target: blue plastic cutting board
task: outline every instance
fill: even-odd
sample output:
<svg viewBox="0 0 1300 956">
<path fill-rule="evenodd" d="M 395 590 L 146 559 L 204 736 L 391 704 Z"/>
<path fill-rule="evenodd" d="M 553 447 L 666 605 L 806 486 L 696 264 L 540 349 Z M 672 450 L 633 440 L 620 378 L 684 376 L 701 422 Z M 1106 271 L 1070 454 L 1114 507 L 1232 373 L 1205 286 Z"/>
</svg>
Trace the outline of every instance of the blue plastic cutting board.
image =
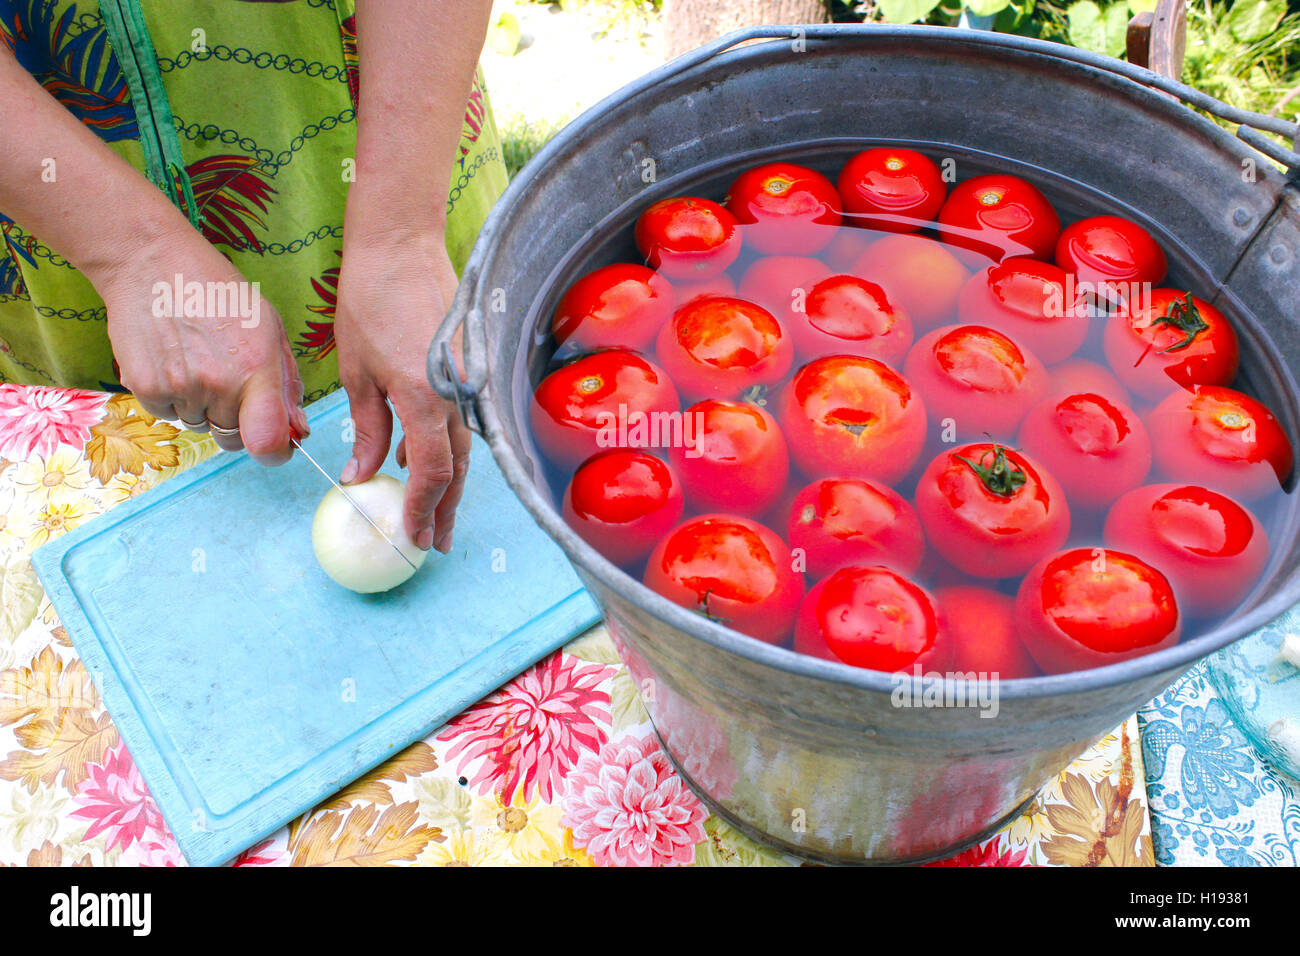
<svg viewBox="0 0 1300 956">
<path fill-rule="evenodd" d="M 333 584 L 315 562 L 310 541 L 311 517 L 329 485 L 300 455 L 280 468 L 263 468 L 244 454 L 223 453 L 40 548 L 32 558 L 40 579 L 187 860 L 196 866 L 222 863 L 459 712 L 597 621 L 598 613 L 561 552 L 540 530 L 510 491 L 484 443 L 477 439 L 450 555 L 431 554 L 416 576 L 388 594 L 358 595 Z M 309 408 L 312 435 L 303 445 L 335 476 L 349 457 L 346 397 L 340 392 Z M 382 471 L 402 476 L 391 455 Z"/>
</svg>

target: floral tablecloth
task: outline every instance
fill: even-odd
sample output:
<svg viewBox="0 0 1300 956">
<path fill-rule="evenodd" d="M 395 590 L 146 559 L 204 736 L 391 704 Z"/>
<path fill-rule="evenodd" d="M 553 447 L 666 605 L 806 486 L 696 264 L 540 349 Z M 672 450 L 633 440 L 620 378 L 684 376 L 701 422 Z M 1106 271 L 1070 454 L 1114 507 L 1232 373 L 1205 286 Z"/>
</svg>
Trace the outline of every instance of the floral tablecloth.
<svg viewBox="0 0 1300 956">
<path fill-rule="evenodd" d="M 447 724 L 237 857 L 233 865 L 782 865 L 795 862 L 748 840 L 715 817 L 687 789 L 658 745 L 632 680 L 599 626 L 537 664 Z M 0 865 L 183 865 L 182 856 L 30 566 L 34 548 L 217 452 L 212 441 L 151 417 L 128 395 L 0 384 L 0 816 Z M 1187 782 L 1218 778 L 1216 739 L 1175 687 L 1146 719 L 1146 755 L 1157 763 L 1155 817 L 1165 842 L 1154 850 L 1137 716 L 1106 735 L 1045 787 L 1027 813 L 987 841 L 946 862 L 952 865 L 1134 865 L 1183 861 L 1201 829 L 1206 790 L 1189 791 Z M 1294 790 L 1287 790 L 1291 856 L 1295 862 L 1298 826 Z M 1252 758 L 1231 740 L 1229 774 Z M 1167 758 L 1179 749 L 1181 776 L 1169 777 Z M 1253 832 L 1255 850 L 1270 846 L 1260 826 Z M 1212 818 L 1225 804 L 1208 803 Z M 1239 805 L 1247 787 L 1232 790 Z"/>
</svg>

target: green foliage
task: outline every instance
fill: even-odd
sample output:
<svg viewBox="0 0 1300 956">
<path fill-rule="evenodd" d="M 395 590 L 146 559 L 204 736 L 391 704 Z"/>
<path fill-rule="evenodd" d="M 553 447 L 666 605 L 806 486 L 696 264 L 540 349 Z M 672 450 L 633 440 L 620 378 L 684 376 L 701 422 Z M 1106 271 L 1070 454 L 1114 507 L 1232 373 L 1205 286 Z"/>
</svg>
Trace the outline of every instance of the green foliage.
<svg viewBox="0 0 1300 956">
<path fill-rule="evenodd" d="M 877 5 L 885 21 L 890 23 L 903 24 L 913 23 L 926 19 L 931 12 L 940 4 L 941 0 L 878 0 Z"/>
<path fill-rule="evenodd" d="M 1233 4 L 1208 0 L 1193 0 L 1188 9 L 1188 35 L 1183 81 L 1208 94 L 1235 106 L 1259 112 L 1276 112 L 1289 117 L 1300 111 L 1300 12 L 1289 12 L 1285 0 L 1238 0 Z"/>
<path fill-rule="evenodd" d="M 561 129 L 565 126 L 572 117 L 554 119 L 514 116 L 503 122 L 500 131 L 502 141 L 503 159 L 512 178 Z"/>
<path fill-rule="evenodd" d="M 1126 3 L 1112 3 L 1103 7 L 1090 0 L 1078 0 L 1066 10 L 1069 27 L 1068 34 L 1071 44 L 1080 48 L 1117 57 L 1124 53 L 1126 31 L 1130 13 Z"/>
<path fill-rule="evenodd" d="M 1289 116 L 1300 110 L 1300 0 L 1190 0 L 1184 82 L 1232 105 L 1261 112 L 1273 111 Z M 965 9 L 975 16 L 993 16 L 993 30 L 1055 41 L 1118 57 L 1123 56 L 1128 20 L 1137 13 L 1154 10 L 1157 0 L 965 0 Z M 893 23 L 957 24 L 962 14 L 962 0 L 831 0 L 832 16 L 837 21 L 883 21 Z"/>
<path fill-rule="evenodd" d="M 517 18 L 509 12 L 504 12 L 489 28 L 487 36 L 487 43 L 492 50 L 504 56 L 513 56 L 519 51 L 521 40 L 521 29 Z"/>
</svg>

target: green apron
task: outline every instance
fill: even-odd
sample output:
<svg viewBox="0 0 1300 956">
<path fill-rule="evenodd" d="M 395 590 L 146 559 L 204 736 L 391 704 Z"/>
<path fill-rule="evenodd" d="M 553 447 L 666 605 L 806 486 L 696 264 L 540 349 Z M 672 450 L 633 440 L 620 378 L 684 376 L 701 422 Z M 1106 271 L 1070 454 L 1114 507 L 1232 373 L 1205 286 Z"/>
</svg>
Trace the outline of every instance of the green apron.
<svg viewBox="0 0 1300 956">
<path fill-rule="evenodd" d="M 353 0 L 0 0 L 0 40 L 50 93 L 125 159 L 156 183 L 280 313 L 300 369 L 308 403 L 339 387 L 333 329 L 345 203 L 356 138 L 357 59 Z M 87 280 L 63 258 L 0 211 L 0 381 L 121 391 L 107 335 L 104 304 Z M 468 101 L 447 204 L 446 242 L 458 274 L 507 175 L 480 71 Z"/>
</svg>

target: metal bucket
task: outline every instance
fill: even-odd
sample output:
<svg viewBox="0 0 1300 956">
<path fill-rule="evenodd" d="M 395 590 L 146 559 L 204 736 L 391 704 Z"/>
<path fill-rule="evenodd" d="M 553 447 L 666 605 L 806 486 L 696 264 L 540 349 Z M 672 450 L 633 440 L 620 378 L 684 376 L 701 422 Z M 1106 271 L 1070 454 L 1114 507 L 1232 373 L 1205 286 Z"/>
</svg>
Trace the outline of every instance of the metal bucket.
<svg viewBox="0 0 1300 956">
<path fill-rule="evenodd" d="M 1245 142 L 1267 149 L 1295 172 L 1300 158 L 1244 127 L 1237 138 L 1178 103 L 1169 93 L 1237 121 L 1295 136 L 1295 125 L 1231 110 L 1179 84 L 1119 61 L 1025 38 L 944 28 L 828 26 L 745 30 L 669 64 L 611 96 L 564 129 L 510 186 L 478 239 L 454 303 L 430 351 L 430 380 L 486 438 L 511 487 L 541 526 L 559 543 L 602 608 L 666 749 L 692 787 L 717 812 L 746 833 L 808 858 L 839 862 L 905 862 L 940 857 L 992 833 L 1099 735 L 1115 727 L 1198 659 L 1276 617 L 1300 599 L 1300 520 L 1293 497 L 1272 532 L 1276 552 L 1258 587 L 1232 619 L 1193 639 L 1149 656 L 1085 672 L 1002 682 L 996 718 L 969 707 L 895 707 L 897 677 L 810 658 L 742 636 L 655 595 L 600 556 L 564 523 L 541 473 L 527 425 L 531 382 L 546 360 L 550 311 L 567 280 L 626 251 L 608 247 L 644 205 L 671 194 L 715 188 L 742 163 L 807 152 L 844 155 L 867 142 L 912 143 L 957 157 L 961 179 L 985 162 L 1034 178 L 1070 214 L 1088 205 L 1135 218 L 1154 232 L 1169 252 L 1171 272 L 1237 320 L 1243 354 L 1241 382 L 1273 408 L 1290 435 L 1300 435 L 1300 190 Z M 450 376 L 449 341 L 464 321 L 466 381 Z"/>
</svg>

